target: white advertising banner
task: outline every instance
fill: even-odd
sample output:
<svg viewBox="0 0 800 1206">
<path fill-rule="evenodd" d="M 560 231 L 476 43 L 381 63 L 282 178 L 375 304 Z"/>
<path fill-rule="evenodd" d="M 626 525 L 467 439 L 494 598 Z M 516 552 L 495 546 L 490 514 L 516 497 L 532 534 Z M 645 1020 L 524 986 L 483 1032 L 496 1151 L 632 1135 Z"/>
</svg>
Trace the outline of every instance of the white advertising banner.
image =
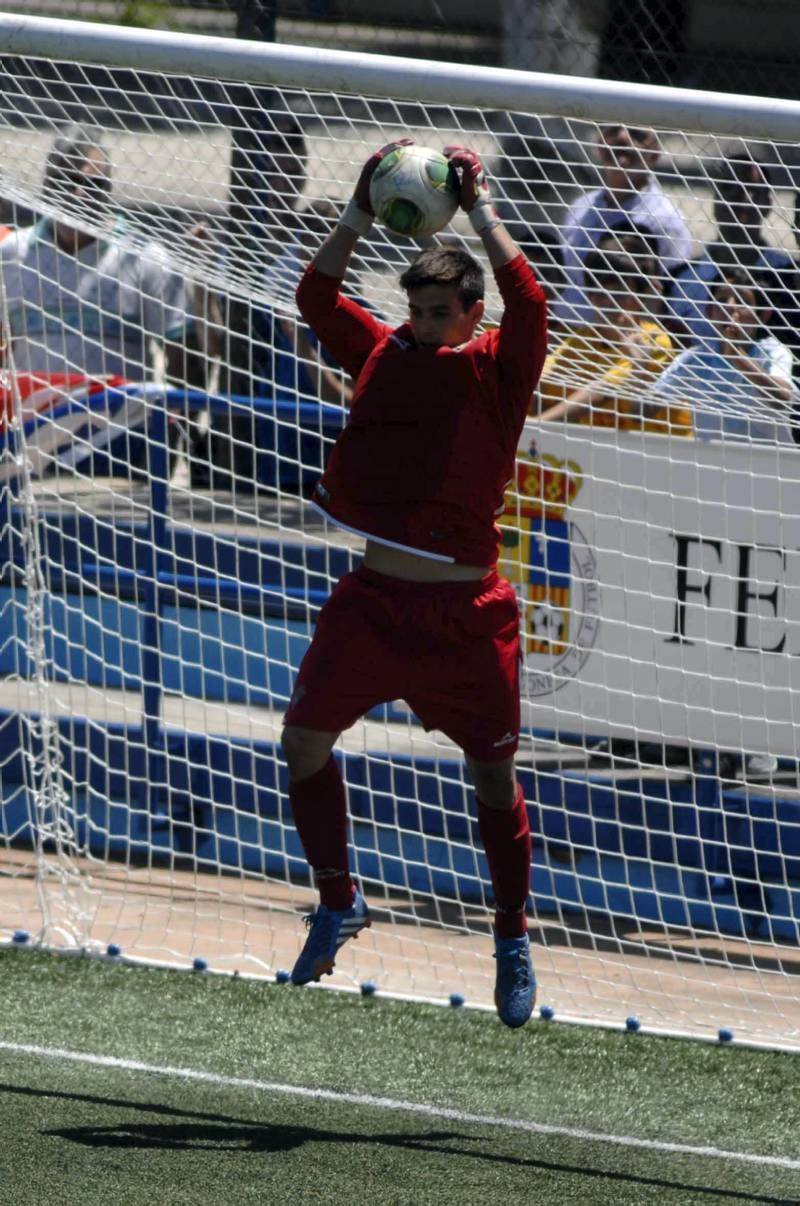
<svg viewBox="0 0 800 1206">
<path fill-rule="evenodd" d="M 531 726 L 565 732 L 608 734 L 731 750 L 800 755 L 800 449 L 644 435 L 555 424 L 527 424 L 520 445 L 515 488 L 507 495 L 501 569 L 517 586 L 523 615 L 523 721 Z"/>
</svg>

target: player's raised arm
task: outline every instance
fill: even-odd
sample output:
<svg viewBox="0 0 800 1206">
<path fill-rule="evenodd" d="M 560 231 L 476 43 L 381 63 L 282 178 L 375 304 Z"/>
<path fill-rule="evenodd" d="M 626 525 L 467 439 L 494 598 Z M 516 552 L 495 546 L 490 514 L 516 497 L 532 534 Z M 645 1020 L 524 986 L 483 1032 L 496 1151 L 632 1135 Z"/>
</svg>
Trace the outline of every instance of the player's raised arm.
<svg viewBox="0 0 800 1206">
<path fill-rule="evenodd" d="M 329 234 L 312 259 L 297 289 L 296 298 L 300 312 L 321 343 L 351 376 L 357 376 L 375 345 L 391 329 L 375 319 L 367 310 L 340 294 L 339 288 L 359 237 L 368 234 L 375 219 L 370 200 L 370 183 L 375 170 L 383 158 L 398 146 L 407 144 L 411 140 L 404 139 L 383 147 L 368 159 L 361 170 L 353 195 L 346 205 L 334 230 Z"/>
<path fill-rule="evenodd" d="M 444 152 L 460 177 L 459 204 L 466 213 L 474 231 L 480 237 L 496 278 L 504 304 L 498 347 L 498 362 L 506 382 L 508 399 L 514 412 L 520 404 L 527 410 L 544 363 L 547 349 L 547 305 L 544 293 L 520 249 L 507 231 L 494 207 L 482 163 L 476 152 L 460 146 L 448 146 Z"/>
<path fill-rule="evenodd" d="M 466 213 L 475 232 L 480 237 L 492 268 L 497 269 L 522 254 L 520 249 L 505 228 L 493 205 L 489 187 L 481 160 L 476 152 L 461 146 L 453 145 L 445 148 L 444 153 L 459 175 L 460 183 L 459 205 Z"/>
</svg>

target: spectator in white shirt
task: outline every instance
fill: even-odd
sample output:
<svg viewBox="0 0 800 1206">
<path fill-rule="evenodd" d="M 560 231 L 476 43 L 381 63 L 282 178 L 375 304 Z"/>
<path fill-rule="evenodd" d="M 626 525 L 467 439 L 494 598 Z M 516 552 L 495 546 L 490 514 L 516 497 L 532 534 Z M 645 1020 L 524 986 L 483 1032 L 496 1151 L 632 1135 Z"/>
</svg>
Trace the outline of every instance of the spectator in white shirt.
<svg viewBox="0 0 800 1206">
<path fill-rule="evenodd" d="M 686 221 L 675 204 L 664 192 L 653 172 L 661 157 L 661 150 L 655 131 L 618 125 L 602 127 L 598 151 L 602 180 L 601 186 L 577 198 L 568 211 L 561 232 L 564 266 L 568 282 L 553 309 L 557 323 L 572 325 L 591 325 L 595 318 L 583 291 L 583 263 L 588 253 L 595 248 L 601 236 L 619 225 L 633 224 L 650 232 L 657 242 L 661 272 L 667 273 L 691 258 L 693 243 Z"/>
<path fill-rule="evenodd" d="M 43 190 L 44 200 L 64 214 L 11 232 L 0 244 L 0 263 L 8 315 L 10 352 L 6 366 L 23 372 L 78 373 L 94 376 L 121 376 L 136 382 L 151 379 L 153 371 L 151 340 L 162 343 L 181 333 L 186 319 L 187 291 L 182 278 L 169 268 L 165 249 L 154 240 L 141 247 L 133 247 L 112 207 L 110 160 L 95 131 L 88 127 L 73 125 L 55 138 L 46 162 Z"/>
</svg>

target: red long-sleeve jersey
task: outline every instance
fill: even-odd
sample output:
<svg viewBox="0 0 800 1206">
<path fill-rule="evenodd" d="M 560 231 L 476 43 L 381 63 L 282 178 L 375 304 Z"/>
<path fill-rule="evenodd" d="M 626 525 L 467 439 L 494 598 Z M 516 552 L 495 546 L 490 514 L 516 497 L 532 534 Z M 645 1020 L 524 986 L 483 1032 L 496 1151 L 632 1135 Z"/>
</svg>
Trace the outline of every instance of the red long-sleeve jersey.
<svg viewBox="0 0 800 1206">
<path fill-rule="evenodd" d="M 312 499 L 335 523 L 378 541 L 441 560 L 478 566 L 495 564 L 500 541 L 495 519 L 502 512 L 505 487 L 512 477 L 517 444 L 546 353 L 546 301 L 541 287 L 521 254 L 494 272 L 505 307 L 501 324 L 458 347 L 427 348 L 416 345 L 409 323 L 391 329 L 338 291 L 341 281 L 308 267 L 297 291 L 298 308 L 323 345 L 356 381 L 348 421 L 338 439 Z"/>
</svg>

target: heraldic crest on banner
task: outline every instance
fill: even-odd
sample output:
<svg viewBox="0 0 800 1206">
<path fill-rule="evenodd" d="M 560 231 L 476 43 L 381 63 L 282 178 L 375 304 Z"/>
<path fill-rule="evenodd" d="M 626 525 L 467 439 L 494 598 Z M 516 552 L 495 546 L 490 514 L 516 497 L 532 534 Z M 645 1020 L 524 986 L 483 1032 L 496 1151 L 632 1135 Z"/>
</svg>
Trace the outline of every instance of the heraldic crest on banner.
<svg viewBox="0 0 800 1206">
<path fill-rule="evenodd" d="M 599 626 L 599 591 L 596 575 L 596 560 L 581 530 L 569 517 L 569 510 L 583 487 L 583 469 L 574 461 L 540 453 L 534 441 L 525 455 L 517 455 L 515 477 L 506 494 L 505 507 L 499 522 L 502 533 L 501 571 L 513 583 L 520 601 L 526 691 L 530 694 L 546 694 L 577 675 L 595 643 Z"/>
</svg>

